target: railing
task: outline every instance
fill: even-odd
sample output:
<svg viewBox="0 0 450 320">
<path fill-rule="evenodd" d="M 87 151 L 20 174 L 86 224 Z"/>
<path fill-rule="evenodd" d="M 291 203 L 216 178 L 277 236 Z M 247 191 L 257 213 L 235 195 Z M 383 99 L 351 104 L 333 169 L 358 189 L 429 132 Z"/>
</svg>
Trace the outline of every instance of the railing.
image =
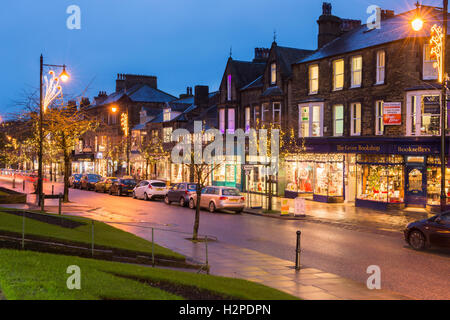
<svg viewBox="0 0 450 320">
<path fill-rule="evenodd" d="M 121 225 L 134 227 L 151 230 L 151 263 L 153 267 L 156 265 L 155 252 L 155 231 L 169 232 L 184 236 L 193 236 L 191 233 L 175 230 L 165 229 L 153 226 L 145 226 L 138 223 L 140 222 L 114 221 L 107 221 L 95 220 L 80 216 L 76 216 L 77 219 L 84 220 L 91 225 L 89 246 L 87 247 L 73 243 L 75 244 L 67 244 L 72 241 L 67 240 L 68 243 L 61 243 L 38 239 L 40 235 L 30 234 L 36 238 L 26 237 L 26 219 L 34 219 L 30 216 L 35 215 L 55 219 L 60 219 L 61 226 L 65 220 L 76 221 L 60 215 L 48 214 L 23 210 L 21 211 L 22 222 L 21 238 L 20 239 L 12 235 L 0 235 L 0 238 L 12 241 L 20 242 L 20 246 L 22 250 L 26 250 L 26 243 L 33 243 L 56 247 L 64 247 L 68 249 L 73 249 L 90 251 L 91 257 L 95 257 L 96 253 L 112 253 L 112 250 L 107 250 L 99 248 L 96 248 L 95 237 L 95 223 L 98 222 L 110 225 Z M 204 252 L 203 261 L 191 260 L 200 266 L 198 273 L 204 271 L 209 275 L 208 242 L 217 241 L 216 237 L 209 235 L 199 235 L 199 242 L 204 242 Z M 131 249 L 117 248 L 129 251 L 135 251 Z M 140 256 L 145 253 L 139 252 Z M 101 247 L 105 247 L 103 244 Z M 186 237 L 182 239 L 187 239 Z"/>
</svg>

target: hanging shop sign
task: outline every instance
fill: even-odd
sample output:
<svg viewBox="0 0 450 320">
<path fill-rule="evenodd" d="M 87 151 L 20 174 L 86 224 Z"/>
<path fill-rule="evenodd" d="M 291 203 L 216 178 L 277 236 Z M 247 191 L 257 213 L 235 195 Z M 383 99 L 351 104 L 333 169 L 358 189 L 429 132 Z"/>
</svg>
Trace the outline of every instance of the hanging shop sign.
<svg viewBox="0 0 450 320">
<path fill-rule="evenodd" d="M 384 125 L 401 125 L 401 102 L 386 102 L 384 103 L 383 114 L 383 121 Z"/>
</svg>

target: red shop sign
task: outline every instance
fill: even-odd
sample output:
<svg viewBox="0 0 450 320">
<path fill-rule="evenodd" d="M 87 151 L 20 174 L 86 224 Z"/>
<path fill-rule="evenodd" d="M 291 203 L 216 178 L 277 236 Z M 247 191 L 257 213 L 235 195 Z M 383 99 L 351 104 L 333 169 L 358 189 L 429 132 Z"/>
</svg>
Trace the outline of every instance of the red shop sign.
<svg viewBox="0 0 450 320">
<path fill-rule="evenodd" d="M 401 102 L 386 102 L 384 103 L 383 112 L 383 121 L 384 125 L 401 125 Z"/>
</svg>

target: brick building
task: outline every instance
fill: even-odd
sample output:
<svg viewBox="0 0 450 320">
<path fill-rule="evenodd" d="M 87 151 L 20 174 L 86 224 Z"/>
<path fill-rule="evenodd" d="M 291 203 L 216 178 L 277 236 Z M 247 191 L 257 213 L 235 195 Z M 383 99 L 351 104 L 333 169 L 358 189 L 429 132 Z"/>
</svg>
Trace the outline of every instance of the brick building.
<svg viewBox="0 0 450 320">
<path fill-rule="evenodd" d="M 128 124 L 130 137 L 133 128 L 141 123 L 141 121 L 148 122 L 159 114 L 167 103 L 177 98 L 157 88 L 157 78 L 152 76 L 125 74 L 118 74 L 116 81 L 116 91 L 108 95 L 102 90 L 90 106 L 85 107 L 87 111 L 99 121 L 100 125 L 96 131 L 85 134 L 76 146 L 72 169 L 73 173 L 82 173 L 87 172 L 110 176 L 124 174 L 126 170 L 126 141 L 123 128 L 121 124 L 122 117 L 127 114 L 129 119 Z M 129 150 L 130 163 L 132 161 L 131 146 L 137 142 L 131 139 Z"/>
<path fill-rule="evenodd" d="M 426 22 L 422 30 L 417 32 L 412 29 L 410 22 L 418 14 L 426 17 L 425 21 L 438 21 L 442 19 L 442 9 L 422 6 L 415 10 L 396 15 L 392 11 L 382 10 L 381 29 L 371 29 L 353 20 L 347 20 L 343 29 L 343 20 L 331 14 L 331 5 L 324 3 L 323 14 L 319 18 L 318 50 L 293 64 L 288 118 L 291 126 L 296 127 L 300 138 L 305 142 L 306 150 L 303 154 L 295 155 L 285 165 L 285 194 L 289 196 L 304 195 L 319 201 L 333 202 L 354 201 L 356 205 L 385 209 L 391 207 L 418 206 L 432 208 L 439 205 L 440 183 L 439 157 L 440 147 L 440 88 L 429 43 L 431 25 Z"/>
</svg>

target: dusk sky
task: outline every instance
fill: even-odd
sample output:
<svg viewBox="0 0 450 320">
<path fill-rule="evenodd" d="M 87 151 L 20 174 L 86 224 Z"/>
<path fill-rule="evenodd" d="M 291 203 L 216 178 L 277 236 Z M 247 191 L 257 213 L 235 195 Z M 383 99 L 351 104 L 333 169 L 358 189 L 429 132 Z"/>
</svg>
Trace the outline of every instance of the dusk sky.
<svg viewBox="0 0 450 320">
<path fill-rule="evenodd" d="M 0 114 L 5 118 L 9 112 L 18 111 L 14 101 L 22 99 L 25 92 L 37 91 L 39 83 L 39 55 L 43 53 L 45 64 L 67 64 L 71 79 L 62 89 L 66 96 L 86 96 L 91 99 L 101 90 L 110 93 L 115 89 L 116 73 L 131 73 L 158 76 L 158 88 L 177 96 L 185 91 L 187 86 L 199 84 L 209 85 L 211 90 L 217 90 L 232 45 L 232 57 L 239 60 L 252 60 L 255 47 L 270 47 L 275 28 L 279 45 L 308 49 L 317 49 L 317 19 L 321 13 L 322 1 L 312 0 L 140 0 L 51 1 L 20 0 L 3 2 L 0 14 L 0 23 L 2 38 L 2 49 L 0 53 L 0 61 L 3 79 L 0 89 Z M 397 13 L 413 8 L 415 1 L 369 0 L 332 0 L 333 14 L 345 18 L 361 19 L 365 23 L 368 17 L 366 10 L 369 5 L 375 4 L 384 9 L 393 9 Z M 66 10 L 69 5 L 78 5 L 81 10 L 81 30 L 69 30 L 66 26 L 67 15 Z M 425 0 L 423 4 L 441 6 L 441 0 Z"/>
</svg>

